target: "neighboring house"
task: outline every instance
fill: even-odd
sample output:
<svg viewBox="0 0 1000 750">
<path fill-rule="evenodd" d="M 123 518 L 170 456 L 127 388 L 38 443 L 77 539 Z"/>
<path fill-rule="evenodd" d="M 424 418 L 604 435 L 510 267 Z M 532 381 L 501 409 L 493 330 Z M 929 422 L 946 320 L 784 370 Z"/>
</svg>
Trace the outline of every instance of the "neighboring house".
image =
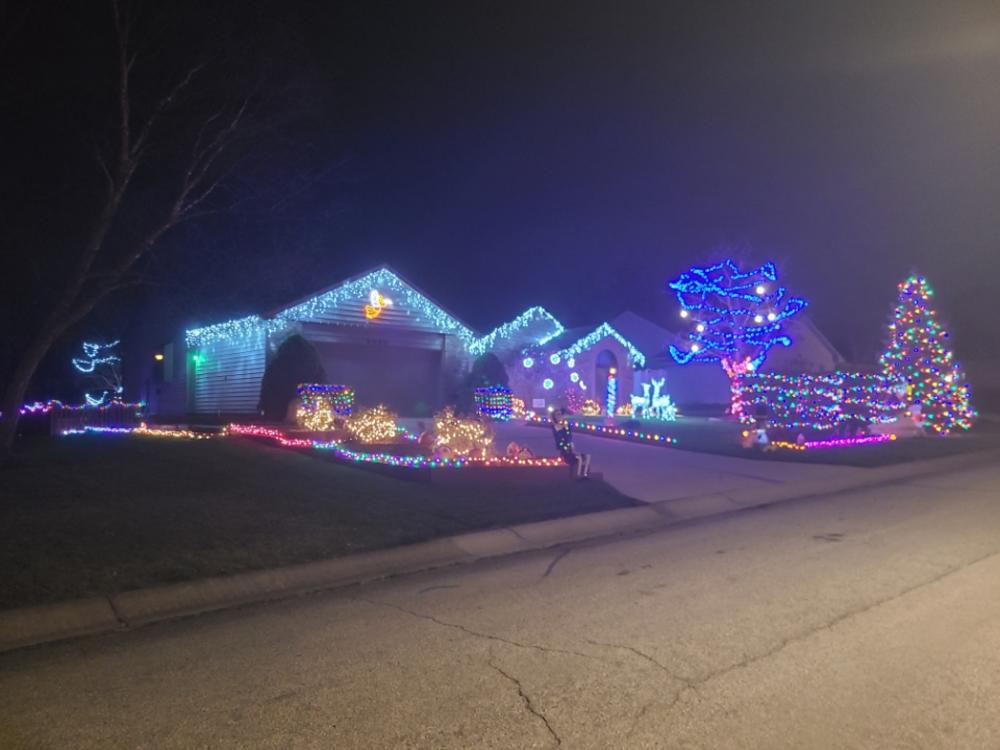
<svg viewBox="0 0 1000 750">
<path fill-rule="evenodd" d="M 729 383 L 718 364 L 677 365 L 667 353 L 668 343 L 680 341 L 677 335 L 630 311 L 600 325 L 568 329 L 542 307 L 534 307 L 485 335 L 479 335 L 391 269 L 383 265 L 274 311 L 189 330 L 161 351 L 156 382 L 144 395 L 153 414 L 233 416 L 257 414 L 263 373 L 283 342 L 298 334 L 315 348 L 329 382 L 352 386 L 359 406 L 384 403 L 404 415 L 427 415 L 452 400 L 476 357 L 492 352 L 507 370 L 513 392 L 535 409 L 590 397 L 603 407 L 623 404 L 653 378 L 666 378 L 665 391 L 680 405 L 729 403 Z M 833 370 L 842 359 L 812 322 L 795 320 L 787 328 L 795 343 L 791 350 L 773 349 L 765 366 L 791 372 Z"/>
</svg>

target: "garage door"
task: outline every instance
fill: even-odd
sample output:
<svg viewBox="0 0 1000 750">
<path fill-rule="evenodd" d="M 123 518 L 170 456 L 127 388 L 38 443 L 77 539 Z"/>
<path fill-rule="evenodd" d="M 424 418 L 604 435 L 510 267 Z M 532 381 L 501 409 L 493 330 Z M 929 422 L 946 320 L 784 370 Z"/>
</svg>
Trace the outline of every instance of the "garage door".
<svg viewBox="0 0 1000 750">
<path fill-rule="evenodd" d="M 373 406 L 382 402 L 402 416 L 428 416 L 441 405 L 441 367 L 442 351 L 388 344 L 314 342 L 324 367 L 328 383 L 342 383 L 355 388 L 357 406 Z"/>
</svg>

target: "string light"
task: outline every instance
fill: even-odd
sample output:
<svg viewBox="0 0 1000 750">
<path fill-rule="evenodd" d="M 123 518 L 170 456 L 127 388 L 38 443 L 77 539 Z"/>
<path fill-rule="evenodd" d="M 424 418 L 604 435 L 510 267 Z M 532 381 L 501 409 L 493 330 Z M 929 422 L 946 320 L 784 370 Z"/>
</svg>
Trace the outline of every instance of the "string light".
<svg viewBox="0 0 1000 750">
<path fill-rule="evenodd" d="M 383 405 L 378 406 L 364 410 L 352 415 L 347 421 L 346 426 L 348 432 L 354 439 L 363 444 L 382 443 L 392 442 L 397 436 L 398 432 L 395 415 Z"/>
<path fill-rule="evenodd" d="M 905 386 L 905 401 L 914 417 L 918 414 L 921 421 L 939 434 L 946 435 L 956 429 L 969 430 L 977 414 L 970 404 L 970 390 L 959 364 L 955 361 L 953 352 L 945 345 L 948 335 L 937 319 L 937 312 L 929 305 L 934 292 L 923 276 L 912 276 L 899 284 L 899 297 L 890 330 L 890 341 L 880 360 L 882 371 L 890 382 Z"/>
<path fill-rule="evenodd" d="M 801 443 L 779 440 L 770 442 L 770 446 L 779 449 L 802 451 L 818 449 L 826 449 L 848 447 L 855 447 L 864 445 L 879 444 L 895 441 L 898 437 L 894 434 L 879 434 L 844 438 L 839 438 L 820 441 L 806 441 Z M 749 434 L 744 432 L 745 437 Z"/>
<path fill-rule="evenodd" d="M 352 412 L 355 395 L 354 390 L 345 385 L 301 384 L 297 389 L 298 407 L 296 411 L 296 421 L 302 427 L 311 431 L 328 431 L 334 429 L 337 419 L 348 417 Z"/>
<path fill-rule="evenodd" d="M 489 428 L 481 420 L 457 417 L 451 407 L 447 407 L 434 416 L 434 428 L 433 445 L 437 452 L 453 456 L 485 458 L 494 438 Z"/>
<path fill-rule="evenodd" d="M 585 416 L 597 416 L 601 414 L 601 407 L 594 399 L 587 399 L 582 404 L 579 411 Z"/>
<path fill-rule="evenodd" d="M 493 420 L 508 421 L 513 415 L 513 399 L 511 389 L 505 386 L 493 385 L 494 386 L 477 387 L 474 392 L 474 401 L 477 414 Z"/>
<path fill-rule="evenodd" d="M 528 309 L 513 320 L 498 327 L 488 334 L 474 341 L 469 347 L 470 354 L 478 356 L 499 347 L 502 341 L 512 339 L 516 336 L 524 333 L 525 329 L 532 328 L 534 332 L 534 345 L 542 345 L 559 335 L 565 330 L 561 323 L 543 307 L 537 306 Z"/>
<path fill-rule="evenodd" d="M 692 362 L 720 362 L 730 380 L 733 399 L 730 411 L 738 417 L 741 413 L 739 379 L 744 373 L 759 369 L 771 348 L 778 345 L 789 346 L 793 343 L 782 331 L 783 321 L 801 312 L 808 305 L 804 299 L 790 296 L 785 288 L 777 285 L 769 292 L 768 283 L 778 281 L 777 269 L 772 262 L 743 272 L 732 259 L 727 259 L 717 264 L 703 267 L 693 267 L 668 284 L 680 303 L 682 318 L 694 313 L 698 316 L 694 331 L 688 334 L 689 345 L 685 350 L 671 343 L 669 350 L 674 360 L 682 365 Z"/>
<path fill-rule="evenodd" d="M 485 458 L 456 458 L 398 455 L 380 452 L 367 452 L 348 449 L 335 440 L 323 441 L 289 437 L 278 429 L 255 425 L 229 424 L 226 432 L 231 435 L 270 439 L 285 447 L 294 448 L 307 448 L 331 452 L 339 458 L 353 463 L 376 464 L 405 468 L 419 469 L 466 468 L 478 467 L 493 468 L 516 467 L 552 468 L 565 466 L 560 457 L 522 457 L 492 456 Z"/>
<path fill-rule="evenodd" d="M 570 419 L 569 424 L 575 429 L 589 433 L 595 436 L 604 437 L 627 441 L 668 446 L 673 446 L 678 444 L 677 438 L 659 433 L 630 429 L 614 426 L 610 426 L 578 421 Z M 526 424 L 545 427 L 548 423 L 543 418 L 536 415 L 526 420 Z"/>
<path fill-rule="evenodd" d="M 592 347 L 603 338 L 610 336 L 620 343 L 627 351 L 630 359 L 637 367 L 645 367 L 645 356 L 631 342 L 626 339 L 608 323 L 604 322 L 593 331 L 567 347 L 552 355 L 565 358 L 573 358 Z"/>
<path fill-rule="evenodd" d="M 131 403 L 116 401 L 102 404 L 97 406 L 88 404 L 72 405 L 65 404 L 58 400 L 50 400 L 45 402 L 35 402 L 23 405 L 19 410 L 20 415 L 48 414 L 53 411 L 96 411 L 101 412 L 113 409 L 135 410 L 137 416 L 146 405 L 143 401 Z"/>
<path fill-rule="evenodd" d="M 617 399 L 617 383 L 616 368 L 613 367 L 609 369 L 607 380 L 605 406 L 606 404 L 606 414 L 610 416 L 614 416 Z"/>
<path fill-rule="evenodd" d="M 472 331 L 411 287 L 387 268 L 381 268 L 276 313 L 271 319 L 253 315 L 222 323 L 186 331 L 185 340 L 189 348 L 196 348 L 222 342 L 232 342 L 249 337 L 261 337 L 282 331 L 296 323 L 322 320 L 344 305 L 357 305 L 360 300 L 370 300 L 371 290 L 378 290 L 385 299 L 385 292 L 391 293 L 394 306 L 405 308 L 406 314 L 416 317 L 441 332 L 456 335 L 468 350 L 477 339 Z"/>
<path fill-rule="evenodd" d="M 741 398 L 744 408 L 741 418 L 744 423 L 753 423 L 755 412 L 766 412 L 769 427 L 787 429 L 829 430 L 844 424 L 856 423 L 873 424 L 887 422 L 895 418 L 903 406 L 893 391 L 891 384 L 884 375 L 837 371 L 831 374 L 817 375 L 796 375 L 749 373 L 741 378 Z"/>
</svg>

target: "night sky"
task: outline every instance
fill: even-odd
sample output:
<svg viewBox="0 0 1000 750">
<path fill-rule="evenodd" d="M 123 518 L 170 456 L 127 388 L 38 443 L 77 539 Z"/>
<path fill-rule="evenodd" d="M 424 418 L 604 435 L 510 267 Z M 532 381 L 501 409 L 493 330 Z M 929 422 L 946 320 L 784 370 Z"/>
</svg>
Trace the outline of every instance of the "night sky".
<svg viewBox="0 0 1000 750">
<path fill-rule="evenodd" d="M 178 11 L 178 25 L 197 25 L 199 39 L 211 39 L 215 23 L 247 38 L 260 35 L 258 49 L 291 83 L 302 117 L 291 118 L 275 148 L 267 144 L 252 176 L 236 179 L 232 193 L 254 195 L 233 210 L 178 231 L 157 254 L 155 284 L 106 305 L 77 333 L 155 343 L 181 327 L 264 310 L 386 261 L 477 329 L 487 330 L 533 304 L 542 304 L 568 324 L 597 323 L 628 308 L 673 326 L 675 311 L 664 291 L 665 281 L 688 267 L 731 252 L 754 261 L 776 260 L 789 287 L 812 302 L 809 313 L 850 359 L 872 362 L 877 353 L 898 281 L 915 269 L 930 277 L 961 360 L 992 358 L 1000 344 L 995 318 L 995 274 L 1000 268 L 1000 8 L 997 2 L 789 2 L 751 3 L 243 3 L 237 30 L 224 11 L 205 19 L 198 10 Z M 17 165 L 5 175 L 7 200 L 37 228 L 59 192 L 37 174 L 25 181 L 25 148 L 39 152 L 37 124 L 57 109 L 45 96 L 61 97 L 62 118 L 43 131 L 47 143 L 72 127 L 81 76 L 97 76 L 107 14 L 98 1 L 56 19 L 54 5 L 37 12 L 24 30 L 16 70 L 39 97 L 5 96 L 5 119 L 22 126 L 9 148 Z M 13 232 L 20 254 L 40 233 L 21 224 Z M 65 76 L 72 86 L 34 86 Z M 83 44 L 82 56 L 51 53 Z M 72 183 L 73 173 L 62 168 L 59 184 Z"/>
</svg>

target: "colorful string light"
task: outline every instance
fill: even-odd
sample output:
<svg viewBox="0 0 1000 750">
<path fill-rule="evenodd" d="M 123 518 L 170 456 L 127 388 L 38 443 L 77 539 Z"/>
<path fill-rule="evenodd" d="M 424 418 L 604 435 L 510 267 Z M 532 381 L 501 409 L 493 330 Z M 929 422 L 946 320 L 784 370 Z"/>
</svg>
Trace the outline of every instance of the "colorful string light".
<svg viewBox="0 0 1000 750">
<path fill-rule="evenodd" d="M 491 430 L 481 420 L 457 417 L 450 406 L 434 415 L 433 448 L 438 455 L 485 458 L 493 442 L 494 436 Z"/>
<path fill-rule="evenodd" d="M 513 415 L 513 398 L 511 389 L 505 386 L 496 385 L 481 387 L 477 387 L 474 392 L 474 401 L 476 413 L 483 417 L 499 421 L 508 421 Z"/>
<path fill-rule="evenodd" d="M 575 429 L 597 436 L 647 444 L 658 444 L 668 446 L 676 445 L 679 441 L 675 437 L 647 431 L 627 429 L 615 426 L 602 425 L 586 422 L 570 420 L 569 424 Z M 526 420 L 526 424 L 544 427 L 548 426 L 548 421 L 544 418 L 537 415 L 532 415 Z"/>
<path fill-rule="evenodd" d="M 353 463 L 374 464 L 405 468 L 424 469 L 479 467 L 495 468 L 512 467 L 553 468 L 564 466 L 560 457 L 523 457 L 493 456 L 485 458 L 457 458 L 398 455 L 380 452 L 357 451 L 346 448 L 337 441 L 323 441 L 289 437 L 278 429 L 254 425 L 230 424 L 227 428 L 228 434 L 250 437 L 271 439 L 285 447 L 294 448 L 308 448 L 330 452 L 340 458 Z"/>
<path fill-rule="evenodd" d="M 929 305 L 934 292 L 923 276 L 912 276 L 899 284 L 899 297 L 892 322 L 889 327 L 890 341 L 880 360 L 882 370 L 889 382 L 905 386 L 905 401 L 914 416 L 938 433 L 944 435 L 956 429 L 969 430 L 977 414 L 970 404 L 970 389 L 964 378 L 964 374 L 953 353 L 946 345 L 948 335 L 937 319 L 937 312 Z"/>
<path fill-rule="evenodd" d="M 296 421 L 302 427 L 311 431 L 328 431 L 334 429 L 337 418 L 347 418 L 352 412 L 355 394 L 352 388 L 345 385 L 303 384 L 297 387 L 298 406 L 296 412 Z"/>
<path fill-rule="evenodd" d="M 779 449 L 801 451 L 819 449 L 825 449 L 862 446 L 863 445 L 880 444 L 897 440 L 896 434 L 879 434 L 877 435 L 868 435 L 845 438 L 839 438 L 820 441 L 805 441 L 801 443 L 781 440 L 771 441 L 770 446 Z"/>
<path fill-rule="evenodd" d="M 744 423 L 754 423 L 757 412 L 767 416 L 767 427 L 785 429 L 829 430 L 845 424 L 875 424 L 893 420 L 904 407 L 884 375 L 837 371 L 831 374 L 813 375 L 788 375 L 773 373 L 749 373 L 740 379 L 741 398 L 744 408 L 741 418 Z"/>
</svg>

